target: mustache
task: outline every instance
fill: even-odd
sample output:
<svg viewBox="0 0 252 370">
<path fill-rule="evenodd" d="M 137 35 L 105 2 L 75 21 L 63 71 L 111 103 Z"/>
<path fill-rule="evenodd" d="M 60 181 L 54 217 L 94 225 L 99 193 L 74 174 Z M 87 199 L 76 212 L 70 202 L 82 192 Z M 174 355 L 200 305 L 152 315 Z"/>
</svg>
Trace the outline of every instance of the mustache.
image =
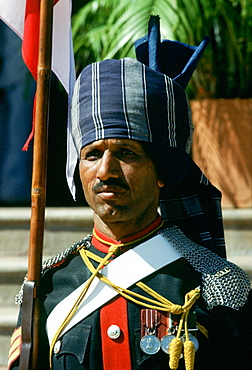
<svg viewBox="0 0 252 370">
<path fill-rule="evenodd" d="M 130 189 L 128 185 L 122 180 L 118 178 L 110 178 L 107 180 L 101 180 L 96 184 L 94 185 L 93 190 L 94 191 L 96 191 L 100 189 L 104 186 L 114 186 L 119 187 L 123 189 L 128 190 Z"/>
</svg>

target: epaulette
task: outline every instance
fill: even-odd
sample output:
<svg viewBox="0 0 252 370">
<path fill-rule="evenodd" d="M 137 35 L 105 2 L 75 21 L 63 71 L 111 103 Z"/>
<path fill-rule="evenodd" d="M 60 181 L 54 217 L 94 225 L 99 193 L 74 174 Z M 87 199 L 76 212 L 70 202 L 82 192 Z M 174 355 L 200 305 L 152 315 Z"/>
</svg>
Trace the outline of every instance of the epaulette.
<svg viewBox="0 0 252 370">
<path fill-rule="evenodd" d="M 76 254 L 78 250 L 80 247 L 84 247 L 87 249 L 89 249 L 91 245 L 91 234 L 89 234 L 83 239 L 73 244 L 65 250 L 50 258 L 44 261 L 42 265 L 42 274 L 48 269 L 57 267 L 61 265 L 67 260 L 68 256 L 73 255 L 71 254 Z M 15 304 L 19 305 L 20 306 L 22 304 L 23 296 L 24 283 L 27 281 L 27 275 L 26 275 L 20 289 L 19 293 L 16 295 L 15 300 Z"/>
<path fill-rule="evenodd" d="M 182 256 L 193 266 L 195 270 L 201 273 L 202 277 L 202 296 L 206 304 L 207 309 L 211 309 L 215 306 L 225 306 L 237 310 L 247 302 L 248 296 L 251 289 L 250 277 L 241 268 L 204 247 L 193 242 L 184 235 L 182 231 L 175 226 L 158 232 L 163 235 Z"/>
</svg>

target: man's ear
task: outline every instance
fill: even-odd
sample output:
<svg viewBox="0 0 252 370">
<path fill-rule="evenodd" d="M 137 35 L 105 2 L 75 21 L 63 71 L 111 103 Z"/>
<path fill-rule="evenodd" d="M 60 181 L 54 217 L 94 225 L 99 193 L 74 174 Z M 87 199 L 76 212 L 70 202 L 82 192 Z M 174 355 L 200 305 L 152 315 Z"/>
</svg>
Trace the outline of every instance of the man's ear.
<svg viewBox="0 0 252 370">
<path fill-rule="evenodd" d="M 157 184 L 159 188 L 162 188 L 165 184 L 162 179 L 157 179 Z"/>
</svg>

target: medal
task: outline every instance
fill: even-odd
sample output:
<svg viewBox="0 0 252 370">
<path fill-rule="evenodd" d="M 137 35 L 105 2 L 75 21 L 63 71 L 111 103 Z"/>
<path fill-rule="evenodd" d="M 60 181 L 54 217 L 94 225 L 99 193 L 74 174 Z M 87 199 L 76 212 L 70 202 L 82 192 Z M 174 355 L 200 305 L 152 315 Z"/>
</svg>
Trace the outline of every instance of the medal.
<svg viewBox="0 0 252 370">
<path fill-rule="evenodd" d="M 156 335 L 156 328 L 160 321 L 159 317 L 159 313 L 155 310 L 149 309 L 144 309 L 142 310 L 141 311 L 141 318 L 142 330 L 141 334 L 140 347 L 145 354 L 153 355 L 157 353 L 160 349 L 160 341 L 158 337 Z"/>
<path fill-rule="evenodd" d="M 167 354 L 169 354 L 169 349 L 170 343 L 175 337 L 174 335 L 170 334 L 166 335 L 161 339 L 161 349 Z"/>
<path fill-rule="evenodd" d="M 141 338 L 140 344 L 140 348 L 147 354 L 152 355 L 157 353 L 160 349 L 160 342 L 158 338 L 153 334 L 148 334 L 150 335 L 145 335 L 145 336 Z"/>
<path fill-rule="evenodd" d="M 169 354 L 170 351 L 169 350 L 170 343 L 176 336 L 177 325 L 178 323 L 173 321 L 170 312 L 166 313 L 166 333 L 169 333 L 165 335 L 164 335 L 161 340 L 161 349 L 167 354 Z"/>
<path fill-rule="evenodd" d="M 193 342 L 195 350 L 195 352 L 197 351 L 199 347 L 199 343 L 196 337 L 193 335 L 189 333 L 189 339 L 192 343 Z M 184 334 L 183 337 L 181 338 L 184 342 L 186 339 L 185 335 Z"/>
</svg>

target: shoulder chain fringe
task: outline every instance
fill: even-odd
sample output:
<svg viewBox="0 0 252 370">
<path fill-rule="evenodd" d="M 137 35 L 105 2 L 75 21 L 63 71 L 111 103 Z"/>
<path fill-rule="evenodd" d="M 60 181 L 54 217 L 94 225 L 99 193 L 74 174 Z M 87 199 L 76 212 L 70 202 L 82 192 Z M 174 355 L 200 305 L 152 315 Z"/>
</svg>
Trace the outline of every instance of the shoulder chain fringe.
<svg viewBox="0 0 252 370">
<path fill-rule="evenodd" d="M 204 247 L 196 244 L 190 240 L 175 226 L 174 226 L 160 232 L 172 245 L 194 268 L 194 269 L 202 274 L 202 296 L 208 309 L 211 309 L 215 306 L 222 305 L 237 310 L 245 304 L 251 287 L 249 276 L 239 267 L 227 260 L 222 258 Z"/>
<path fill-rule="evenodd" d="M 44 261 L 42 267 L 42 273 L 47 269 L 52 268 L 58 266 L 63 263 L 67 258 L 68 256 L 72 254 L 77 253 L 77 250 L 81 247 L 90 248 L 91 244 L 91 234 L 89 234 L 83 239 L 73 244 L 65 250 L 50 258 Z M 16 295 L 15 300 L 15 304 L 21 306 L 23 299 L 23 292 L 24 282 L 27 281 L 27 274 L 24 279 L 24 281 L 20 288 L 20 292 Z"/>
</svg>

